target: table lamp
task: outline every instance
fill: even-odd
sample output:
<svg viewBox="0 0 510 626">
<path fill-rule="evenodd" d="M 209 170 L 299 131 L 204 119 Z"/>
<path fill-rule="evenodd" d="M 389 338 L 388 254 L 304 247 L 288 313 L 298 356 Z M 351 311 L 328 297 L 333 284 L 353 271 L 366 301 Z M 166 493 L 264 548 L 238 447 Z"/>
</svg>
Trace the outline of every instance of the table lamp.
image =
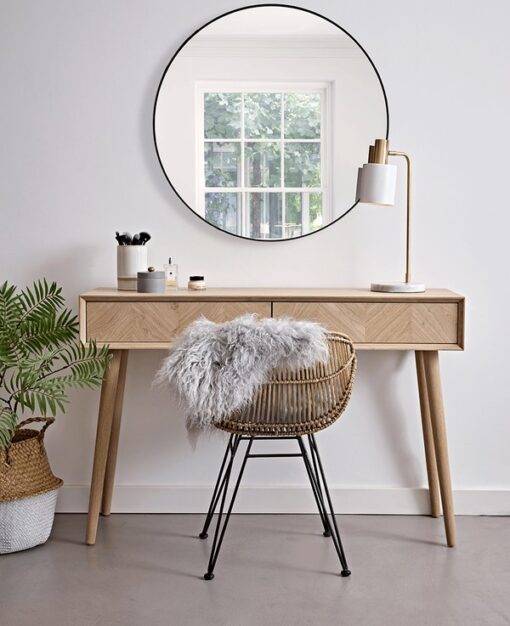
<svg viewBox="0 0 510 626">
<path fill-rule="evenodd" d="M 406 230 L 406 259 L 405 278 L 404 282 L 378 283 L 371 283 L 371 291 L 398 293 L 410 293 L 425 292 L 425 284 L 411 282 L 410 269 L 410 206 L 411 162 L 407 153 L 389 150 L 388 139 L 376 139 L 374 145 L 370 145 L 368 163 L 359 168 L 356 195 L 356 199 L 361 203 L 367 203 L 385 206 L 393 206 L 395 202 L 395 197 L 397 174 L 397 167 L 387 163 L 388 156 L 397 156 L 402 157 L 406 160 L 407 170 L 407 195 Z"/>
</svg>

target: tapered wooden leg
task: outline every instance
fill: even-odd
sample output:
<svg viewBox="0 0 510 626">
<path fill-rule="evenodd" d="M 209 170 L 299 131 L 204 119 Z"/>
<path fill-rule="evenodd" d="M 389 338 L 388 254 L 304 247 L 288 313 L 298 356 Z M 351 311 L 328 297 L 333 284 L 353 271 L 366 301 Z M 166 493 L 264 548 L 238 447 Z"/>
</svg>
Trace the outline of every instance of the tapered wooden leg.
<svg viewBox="0 0 510 626">
<path fill-rule="evenodd" d="M 102 499 L 101 514 L 106 516 L 110 514 L 113 491 L 119 439 L 126 376 L 128 357 L 128 350 L 121 350 L 121 356 L 120 367 L 111 430 L 105 475 Z"/>
<path fill-rule="evenodd" d="M 439 517 L 441 513 L 439 488 L 437 467 L 432 429 L 428 394 L 425 374 L 424 355 L 423 351 L 416 351 L 415 355 L 422 424 L 429 492 L 431 515 L 434 517 Z"/>
<path fill-rule="evenodd" d="M 110 438 L 121 363 L 121 350 L 113 350 L 111 360 L 102 383 L 97 429 L 91 485 L 89 503 L 86 539 L 87 545 L 94 545 L 96 540 L 97 528 L 103 490 L 107 458 Z"/>
<path fill-rule="evenodd" d="M 437 351 L 426 351 L 424 355 L 424 360 L 431 421 L 437 465 L 447 542 L 448 546 L 453 547 L 456 543 L 456 530 L 450 472 L 448 454 L 447 439 L 440 377 L 439 358 Z"/>
</svg>

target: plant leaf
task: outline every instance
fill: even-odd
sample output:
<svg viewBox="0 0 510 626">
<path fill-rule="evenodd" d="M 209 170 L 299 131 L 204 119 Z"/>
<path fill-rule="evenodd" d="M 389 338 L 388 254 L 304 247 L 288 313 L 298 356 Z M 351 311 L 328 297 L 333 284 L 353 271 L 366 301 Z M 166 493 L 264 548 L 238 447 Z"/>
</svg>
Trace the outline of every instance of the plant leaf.
<svg viewBox="0 0 510 626">
<path fill-rule="evenodd" d="M 8 408 L 0 408 L 0 449 L 4 449 L 9 446 L 15 431 L 17 422 L 17 414 Z"/>
<path fill-rule="evenodd" d="M 24 322 L 37 321 L 43 320 L 49 316 L 54 315 L 56 310 L 62 308 L 65 302 L 61 293 L 61 289 L 54 281 L 49 286 L 45 278 L 44 280 L 35 281 L 31 290 L 28 286 L 20 293 L 19 300 L 22 310 L 22 314 L 20 319 L 20 323 Z"/>
<path fill-rule="evenodd" d="M 50 284 L 44 279 L 33 282 L 32 287 L 27 287 L 20 292 L 6 282 L 0 285 L 0 409 L 2 418 L 0 446 L 10 437 L 11 422 L 17 411 L 39 412 L 42 416 L 55 414 L 59 411 L 64 411 L 67 400 L 66 390 L 70 388 L 92 388 L 100 385 L 110 358 L 108 345 L 100 348 L 93 342 L 87 345 L 77 341 L 78 329 L 77 316 L 69 309 L 65 308 L 61 289 L 54 281 Z"/>
</svg>

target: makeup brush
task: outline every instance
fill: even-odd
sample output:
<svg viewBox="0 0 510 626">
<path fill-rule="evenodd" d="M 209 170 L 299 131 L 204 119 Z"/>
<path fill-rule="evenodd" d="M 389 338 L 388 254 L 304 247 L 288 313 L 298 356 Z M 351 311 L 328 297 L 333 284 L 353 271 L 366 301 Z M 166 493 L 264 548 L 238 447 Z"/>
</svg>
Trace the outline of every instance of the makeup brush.
<svg viewBox="0 0 510 626">
<path fill-rule="evenodd" d="M 115 233 L 115 238 L 119 245 L 144 245 L 151 239 L 151 235 L 145 231 L 132 235 L 128 232 L 119 233 L 117 230 Z"/>
<path fill-rule="evenodd" d="M 120 233 L 116 232 L 115 237 L 115 238 L 119 244 L 120 245 L 130 245 L 131 241 L 131 236 L 128 232 Z"/>
<path fill-rule="evenodd" d="M 142 231 L 139 234 L 140 245 L 144 245 L 151 239 L 151 235 L 148 233 L 144 231 Z"/>
</svg>

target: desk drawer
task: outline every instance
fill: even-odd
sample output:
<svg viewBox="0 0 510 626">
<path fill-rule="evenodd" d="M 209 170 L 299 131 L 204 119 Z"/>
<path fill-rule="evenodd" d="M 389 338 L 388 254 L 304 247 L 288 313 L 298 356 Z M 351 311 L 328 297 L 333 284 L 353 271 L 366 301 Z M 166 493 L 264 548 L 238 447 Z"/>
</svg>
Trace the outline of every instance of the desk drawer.
<svg viewBox="0 0 510 626">
<path fill-rule="evenodd" d="M 388 348 L 393 344 L 458 344 L 459 308 L 457 303 L 445 302 L 415 302 L 393 303 L 378 302 L 374 303 L 359 302 L 331 303 L 274 302 L 273 316 L 287 316 L 297 319 L 308 319 L 318 321 L 331 330 L 345 333 L 357 344 L 384 344 Z"/>
<path fill-rule="evenodd" d="M 224 322 L 246 313 L 256 313 L 265 317 L 271 317 L 271 304 L 264 302 L 136 302 L 86 302 L 86 340 L 95 339 L 98 343 L 125 344 L 137 343 L 144 344 L 158 343 L 167 344 L 173 336 L 181 332 L 193 321 L 202 315 L 214 322 Z"/>
</svg>

